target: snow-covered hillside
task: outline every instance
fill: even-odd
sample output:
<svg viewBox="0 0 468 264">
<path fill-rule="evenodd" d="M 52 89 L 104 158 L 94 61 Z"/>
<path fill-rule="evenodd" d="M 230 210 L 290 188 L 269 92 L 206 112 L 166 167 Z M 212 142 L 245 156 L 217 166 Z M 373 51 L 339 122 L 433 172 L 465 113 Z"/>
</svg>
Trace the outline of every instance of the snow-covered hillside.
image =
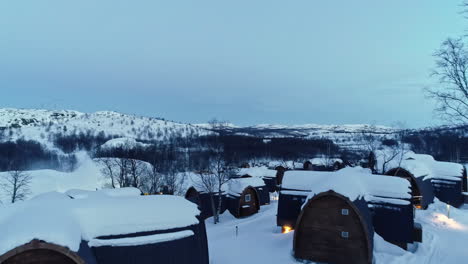
<svg viewBox="0 0 468 264">
<path fill-rule="evenodd" d="M 162 140 L 167 139 L 173 136 L 182 136 L 180 137 L 205 135 L 210 133 L 208 130 L 192 125 L 163 120 L 162 119 L 129 115 L 108 111 L 104 111 L 92 113 L 85 113 L 69 110 L 60 110 L 20 109 L 6 108 L 0 110 L 0 141 L 9 141 L 21 138 L 28 140 L 34 140 L 52 147 L 51 138 L 54 134 L 71 135 L 87 134 L 95 136 L 100 135 L 110 137 L 124 137 L 135 138 L 141 140 Z"/>
</svg>

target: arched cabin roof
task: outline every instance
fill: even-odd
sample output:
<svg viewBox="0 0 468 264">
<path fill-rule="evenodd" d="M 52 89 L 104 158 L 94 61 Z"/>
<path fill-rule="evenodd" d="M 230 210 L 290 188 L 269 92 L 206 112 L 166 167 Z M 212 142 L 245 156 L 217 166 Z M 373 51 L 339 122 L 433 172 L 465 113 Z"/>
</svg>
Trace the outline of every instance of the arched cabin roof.
<svg viewBox="0 0 468 264">
<path fill-rule="evenodd" d="M 369 202 L 396 204 L 409 204 L 411 199 L 410 188 L 410 183 L 403 179 L 379 175 L 373 175 L 369 170 L 358 167 L 347 168 L 334 172 L 302 171 L 287 171 L 284 176 L 282 186 L 281 193 L 286 194 L 291 194 L 306 195 L 310 198 L 321 192 L 332 190 L 346 197 L 352 201 L 362 198 Z"/>
<path fill-rule="evenodd" d="M 413 197 L 413 204 L 418 207 L 426 209 L 429 204 L 433 202 L 434 196 L 434 192 L 431 180 L 430 178 L 422 177 L 416 177 L 408 170 L 404 168 L 398 167 L 397 168 L 393 168 L 387 171 L 384 175 L 395 176 L 400 177 L 408 179 L 411 185 L 412 193 L 413 196 L 422 196 L 420 197 Z"/>
<path fill-rule="evenodd" d="M 147 196 L 141 196 L 133 189 L 128 191 L 118 189 L 92 192 L 80 192 L 75 190 L 69 195 L 55 192 L 43 194 L 24 202 L 4 206 L 0 212 L 0 231 L 2 235 L 0 242 L 0 255 L 35 239 L 47 241 L 50 243 L 69 248 L 72 252 L 78 252 L 82 239 L 91 242 L 99 237 L 178 228 L 199 224 L 197 206 L 181 197 L 161 195 Z"/>
<path fill-rule="evenodd" d="M 0 263 L 10 264 L 17 263 L 25 263 L 22 261 L 26 261 L 26 263 L 31 263 L 27 261 L 32 257 L 36 257 L 47 258 L 48 261 L 53 261 L 54 264 L 60 261 L 60 264 L 64 264 L 62 262 L 66 262 L 65 264 L 85 264 L 85 260 L 84 260 L 76 253 L 65 247 L 47 242 L 35 239 L 27 243 L 17 247 L 11 250 L 0 256 Z"/>
</svg>

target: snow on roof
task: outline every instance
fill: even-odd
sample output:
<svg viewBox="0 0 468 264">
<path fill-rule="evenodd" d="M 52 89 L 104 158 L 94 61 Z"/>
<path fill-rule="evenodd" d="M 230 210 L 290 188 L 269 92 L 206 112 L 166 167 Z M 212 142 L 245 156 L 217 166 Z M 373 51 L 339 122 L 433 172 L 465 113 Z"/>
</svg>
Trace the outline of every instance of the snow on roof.
<svg viewBox="0 0 468 264">
<path fill-rule="evenodd" d="M 237 174 L 241 176 L 246 175 L 248 175 L 254 177 L 261 177 L 259 178 L 266 177 L 276 177 L 277 171 L 275 170 L 268 169 L 267 167 L 263 166 L 262 167 L 258 167 L 244 168 L 239 169 L 238 173 Z"/>
<path fill-rule="evenodd" d="M 282 189 L 286 189 L 286 193 L 291 192 L 290 190 L 296 190 L 302 192 L 310 192 L 309 195 L 311 197 L 322 192 L 332 190 L 347 197 L 352 201 L 363 197 L 366 201 L 396 204 L 407 204 L 410 202 L 405 199 L 410 199 L 411 195 L 410 182 L 402 178 L 371 174 L 370 170 L 359 167 L 347 168 L 334 172 L 302 171 L 286 171 L 282 183 Z"/>
<path fill-rule="evenodd" d="M 443 162 L 437 161 L 434 165 L 433 169 L 436 175 L 435 178 L 448 178 L 446 179 L 455 178 L 460 178 L 463 176 L 463 172 L 464 168 L 463 165 L 456 163 L 447 162 Z"/>
<path fill-rule="evenodd" d="M 324 166 L 328 166 L 332 165 L 337 162 L 342 163 L 343 163 L 342 159 L 336 158 L 327 158 L 321 157 L 323 158 L 314 158 L 309 160 L 313 165 Z"/>
<path fill-rule="evenodd" d="M 260 178 L 256 177 L 249 177 L 247 178 L 235 178 L 230 180 L 227 185 L 228 185 L 228 194 L 234 196 L 240 196 L 245 189 L 250 186 L 251 187 L 256 187 L 265 186 L 265 185 L 264 181 Z"/>
<path fill-rule="evenodd" d="M 88 241 L 101 236 L 127 234 L 146 231 L 163 230 L 193 225 L 198 223 L 196 216 L 200 213 L 196 205 L 181 197 L 164 195 L 150 196 L 135 196 L 135 190 L 99 191 L 93 195 L 83 196 L 78 199 L 72 199 L 65 194 L 53 192 L 40 195 L 30 200 L 16 203 L 5 206 L 0 210 L 0 232 L 3 236 L 0 240 L 0 255 L 16 247 L 37 239 L 67 247 L 74 251 L 78 251 L 82 239 Z M 75 194 L 80 192 L 74 190 Z"/>
<path fill-rule="evenodd" d="M 291 161 L 272 161 L 268 162 L 268 167 L 271 168 L 275 168 L 279 166 L 280 166 L 284 167 L 288 169 L 303 168 L 303 163 Z"/>
<path fill-rule="evenodd" d="M 109 140 L 100 146 L 101 149 L 105 149 L 106 150 L 120 148 L 128 150 L 128 149 L 132 149 L 140 147 L 143 148 L 151 146 L 151 144 L 145 144 L 137 141 L 133 138 L 127 137 L 123 137 L 121 138 L 117 138 Z"/>
</svg>

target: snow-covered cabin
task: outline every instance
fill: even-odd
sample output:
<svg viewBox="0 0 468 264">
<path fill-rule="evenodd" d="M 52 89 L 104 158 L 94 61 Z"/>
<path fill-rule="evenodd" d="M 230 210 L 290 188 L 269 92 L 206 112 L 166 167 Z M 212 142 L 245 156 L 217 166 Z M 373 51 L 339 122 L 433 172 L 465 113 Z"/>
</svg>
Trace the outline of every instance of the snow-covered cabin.
<svg viewBox="0 0 468 264">
<path fill-rule="evenodd" d="M 227 208 L 233 216 L 238 217 L 244 217 L 249 216 L 255 214 L 260 210 L 260 206 L 270 203 L 270 199 L 268 190 L 265 184 L 261 178 L 255 177 L 241 177 L 239 178 L 234 178 L 229 180 L 228 185 L 228 192 L 226 198 L 226 202 Z"/>
<path fill-rule="evenodd" d="M 303 169 L 305 170 L 326 171 L 335 171 L 344 168 L 344 163 L 342 159 L 336 158 L 312 158 L 314 159 L 306 160 L 303 164 Z"/>
<path fill-rule="evenodd" d="M 416 154 L 411 152 L 406 155 L 408 160 L 417 160 L 425 163 L 430 170 L 430 176 L 434 191 L 434 195 L 440 200 L 453 206 L 458 207 L 463 204 L 464 200 L 463 193 L 465 191 L 463 187 L 466 182 L 466 174 L 464 166 L 457 163 L 436 161 L 432 156 L 423 154 Z"/>
<path fill-rule="evenodd" d="M 278 182 L 277 179 L 278 171 L 276 170 L 268 169 L 267 167 L 263 166 L 262 167 L 258 167 L 244 168 L 240 169 L 237 174 L 241 177 L 245 176 L 252 177 L 256 177 L 261 178 L 264 182 L 269 192 L 273 192 L 277 191 Z"/>
<path fill-rule="evenodd" d="M 206 232 L 204 222 L 198 218 L 199 211 L 195 205 L 180 197 L 160 195 L 156 196 L 141 196 L 139 190 L 132 188 L 100 191 L 84 191 L 74 190 L 65 194 L 53 192 L 40 195 L 30 200 L 5 206 L 0 211 L 0 263 L 10 264 L 15 263 L 84 264 L 173 263 L 192 263 L 209 264 Z"/>
<path fill-rule="evenodd" d="M 424 208 L 433 201 L 434 196 L 440 200 L 453 206 L 457 207 L 464 203 L 463 191 L 465 191 L 464 186 L 466 186 L 466 174 L 464 166 L 456 163 L 436 161 L 432 156 L 424 154 L 419 154 L 409 151 L 401 157 L 393 159 L 385 164 L 385 170 L 384 174 L 406 178 L 412 183 L 412 191 L 416 206 Z M 377 156 L 377 168 L 381 168 L 384 161 L 380 152 Z"/>
<path fill-rule="evenodd" d="M 287 171 L 284 177 L 278 203 L 277 224 L 279 226 L 295 229 L 294 250 L 297 257 L 322 262 L 339 261 L 334 258 L 336 254 L 368 261 L 371 260 L 373 235 L 374 230 L 387 241 L 405 248 L 407 244 L 421 239 L 413 234 L 421 234 L 420 225 L 414 223 L 414 215 L 411 203 L 410 186 L 409 182 L 400 178 L 374 175 L 369 170 L 358 167 L 356 168 L 347 168 L 334 172 L 298 171 Z M 331 241 L 340 247 L 329 247 L 320 241 Z M 359 246 L 354 253 L 347 250 L 353 247 L 349 242 Z M 306 256 L 318 256 L 312 259 Z"/>
<path fill-rule="evenodd" d="M 222 194 L 220 198 L 218 191 L 207 190 L 207 186 L 203 184 L 202 180 L 200 175 L 196 173 L 185 173 L 186 177 L 183 188 L 185 194 L 185 198 L 190 201 L 196 204 L 200 212 L 200 216 L 202 219 L 206 219 L 214 215 L 212 203 L 211 198 L 216 206 L 218 206 L 220 201 L 221 203 L 220 213 L 224 213 L 226 210 L 226 202 L 227 184 L 223 185 Z M 212 182 L 217 182 L 215 175 L 205 175 L 204 177 L 212 177 Z"/>
<path fill-rule="evenodd" d="M 411 185 L 412 204 L 419 209 L 426 209 L 429 204 L 433 202 L 434 198 L 434 192 L 432 184 L 432 173 L 426 162 L 412 158 L 404 155 L 392 153 L 387 150 L 374 151 L 375 163 L 375 168 L 373 169 L 374 173 L 398 177 L 408 180 Z"/>
<path fill-rule="evenodd" d="M 291 170 L 302 169 L 303 165 L 304 164 L 296 162 L 290 161 L 270 161 L 268 164 L 268 168 L 277 171 L 276 178 L 276 184 L 277 186 L 281 185 L 283 176 L 286 171 Z"/>
</svg>

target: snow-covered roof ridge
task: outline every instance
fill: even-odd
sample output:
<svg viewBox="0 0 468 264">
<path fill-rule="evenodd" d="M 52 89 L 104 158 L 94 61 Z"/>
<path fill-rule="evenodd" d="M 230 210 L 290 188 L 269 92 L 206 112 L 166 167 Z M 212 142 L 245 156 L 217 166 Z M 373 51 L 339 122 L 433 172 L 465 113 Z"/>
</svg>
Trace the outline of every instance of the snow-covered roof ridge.
<svg viewBox="0 0 468 264">
<path fill-rule="evenodd" d="M 290 161 L 269 161 L 268 163 L 268 167 L 270 168 L 274 168 L 280 166 L 281 166 L 288 169 L 303 168 L 303 164 L 304 165 L 302 162 Z"/>
<path fill-rule="evenodd" d="M 34 239 L 42 240 L 69 248 L 74 251 L 78 250 L 82 239 L 89 241 L 100 236 L 130 234 L 140 232 L 169 229 L 193 225 L 199 222 L 196 216 L 200 213 L 197 206 L 181 197 L 165 195 L 142 196 L 137 194 L 133 188 L 128 190 L 109 190 L 92 192 L 82 192 L 80 198 L 73 199 L 64 193 L 53 192 L 40 195 L 30 200 L 5 206 L 0 211 L 0 232 L 3 236 L 0 240 L 0 255 L 16 247 L 27 243 Z M 78 194 L 77 190 L 72 193 Z"/>
<path fill-rule="evenodd" d="M 276 177 L 277 171 L 275 170 L 269 169 L 265 166 L 261 166 L 259 167 L 243 168 L 239 169 L 239 170 L 237 174 L 241 176 L 246 175 L 248 175 L 254 177 L 261 177 L 259 178 L 266 177 Z"/>
<path fill-rule="evenodd" d="M 332 190 L 347 197 L 352 201 L 361 198 L 371 202 L 391 203 L 404 204 L 408 204 L 411 197 L 410 183 L 406 180 L 401 178 L 372 174 L 370 170 L 359 167 L 352 168 L 348 167 L 338 171 L 334 172 L 302 171 L 287 171 L 283 177 L 282 188 L 282 192 L 298 191 L 302 193 L 306 192 L 310 192 L 309 196 L 313 196 L 322 192 Z"/>
<path fill-rule="evenodd" d="M 253 188 L 257 187 L 266 186 L 265 185 L 264 181 L 260 178 L 256 177 L 248 177 L 246 178 L 235 178 L 231 179 L 228 183 L 228 194 L 234 196 L 240 196 L 244 190 L 248 187 L 253 187 Z"/>
</svg>

